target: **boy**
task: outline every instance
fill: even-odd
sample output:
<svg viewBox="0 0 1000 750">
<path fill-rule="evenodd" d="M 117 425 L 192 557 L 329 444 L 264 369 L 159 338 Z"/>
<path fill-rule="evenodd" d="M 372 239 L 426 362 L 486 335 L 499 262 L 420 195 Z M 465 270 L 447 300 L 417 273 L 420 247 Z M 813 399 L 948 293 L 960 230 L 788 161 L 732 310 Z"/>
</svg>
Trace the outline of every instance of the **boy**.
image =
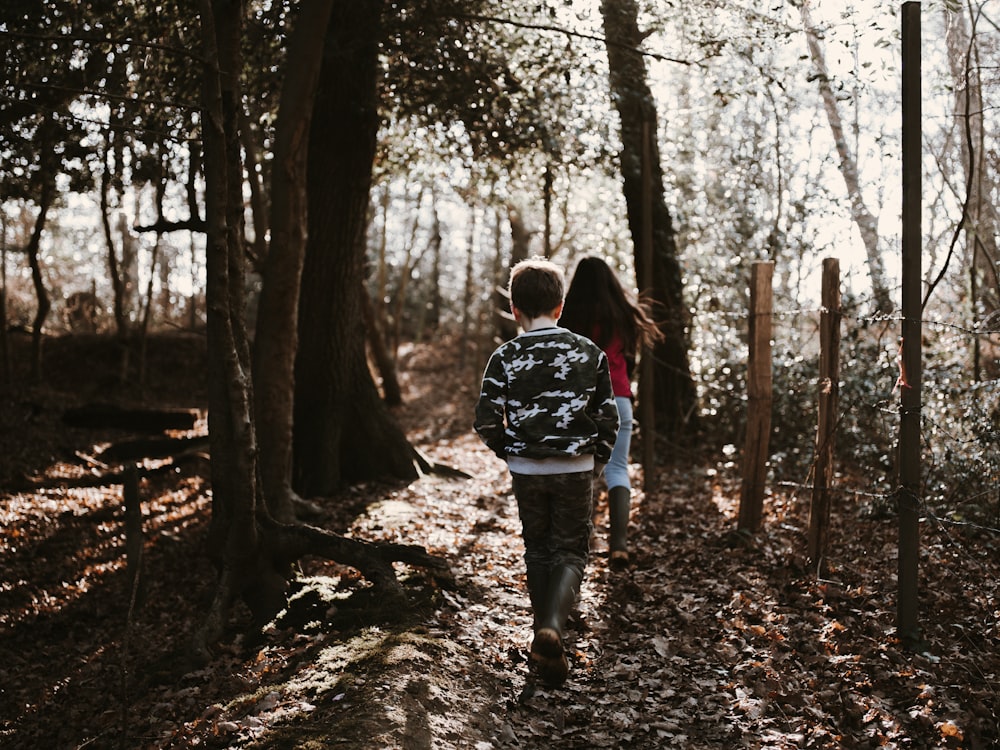
<svg viewBox="0 0 1000 750">
<path fill-rule="evenodd" d="M 567 677 L 568 665 L 562 640 L 563 629 L 578 592 L 588 558 L 592 528 L 593 476 L 610 458 L 619 422 L 606 355 L 592 341 L 556 325 L 562 310 L 566 282 L 562 270 L 550 262 L 535 258 L 520 262 L 511 271 L 509 286 L 512 314 L 524 332 L 497 348 L 487 364 L 475 413 L 475 429 L 487 446 L 508 463 L 522 527 L 528 591 L 534 619 L 529 665 L 547 685 L 558 686 Z"/>
</svg>

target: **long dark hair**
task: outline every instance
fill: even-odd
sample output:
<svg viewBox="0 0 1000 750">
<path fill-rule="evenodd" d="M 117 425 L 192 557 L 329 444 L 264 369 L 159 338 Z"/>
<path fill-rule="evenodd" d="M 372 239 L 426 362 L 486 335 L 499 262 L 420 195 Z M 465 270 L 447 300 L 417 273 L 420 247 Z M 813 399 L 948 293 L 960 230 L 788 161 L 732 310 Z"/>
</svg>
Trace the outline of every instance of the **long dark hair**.
<svg viewBox="0 0 1000 750">
<path fill-rule="evenodd" d="M 587 256 L 579 259 L 567 292 L 560 323 L 568 329 L 591 338 L 602 348 L 606 348 L 616 335 L 621 338 L 626 356 L 634 359 L 639 347 L 650 346 L 665 338 L 652 317 L 648 303 L 640 299 L 633 299 L 626 292 L 614 271 L 601 257 Z"/>
</svg>

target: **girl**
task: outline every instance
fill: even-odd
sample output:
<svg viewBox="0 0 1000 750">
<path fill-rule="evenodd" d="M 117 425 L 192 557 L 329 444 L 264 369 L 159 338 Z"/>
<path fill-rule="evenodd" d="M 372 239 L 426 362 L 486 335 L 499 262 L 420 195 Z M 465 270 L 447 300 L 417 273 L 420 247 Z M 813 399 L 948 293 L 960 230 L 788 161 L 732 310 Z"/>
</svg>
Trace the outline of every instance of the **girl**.
<svg viewBox="0 0 1000 750">
<path fill-rule="evenodd" d="M 604 350 L 609 362 L 612 385 L 620 417 L 620 425 L 613 451 L 605 472 L 608 489 L 610 562 L 613 567 L 625 567 L 628 563 L 627 528 L 629 519 L 631 488 L 628 472 L 628 465 L 633 418 L 631 377 L 639 347 L 651 347 L 663 339 L 663 334 L 652 319 L 646 304 L 630 297 L 609 265 L 599 257 L 587 256 L 578 262 L 566 295 L 564 307 L 559 323 L 570 330 L 588 337 Z"/>
</svg>

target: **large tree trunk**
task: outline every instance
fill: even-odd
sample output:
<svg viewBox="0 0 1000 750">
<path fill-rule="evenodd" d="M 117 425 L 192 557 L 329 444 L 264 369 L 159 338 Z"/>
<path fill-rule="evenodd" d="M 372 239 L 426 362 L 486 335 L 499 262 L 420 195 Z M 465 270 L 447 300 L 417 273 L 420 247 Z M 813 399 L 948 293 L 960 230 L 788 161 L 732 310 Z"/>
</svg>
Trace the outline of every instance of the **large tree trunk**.
<svg viewBox="0 0 1000 750">
<path fill-rule="evenodd" d="M 394 477 L 404 479 L 416 478 L 415 453 L 380 398 L 367 363 L 362 301 L 364 270 L 364 232 L 378 125 L 376 86 L 383 1 L 371 0 L 337 5 L 329 26 L 309 147 L 309 234 L 302 284 L 299 318 L 300 345 L 295 368 L 295 397 L 293 485 L 304 496 L 331 494 L 345 480 Z"/>
<path fill-rule="evenodd" d="M 271 171 L 271 240 L 263 266 L 263 286 L 258 309 L 254 353 L 255 416 L 261 453 L 260 463 L 262 487 L 269 510 L 275 518 L 290 522 L 294 515 L 294 495 L 290 484 L 292 441 L 294 363 L 297 343 L 299 289 L 307 236 L 307 171 L 308 137 L 324 42 L 333 0 L 303 4 L 289 43 L 287 75 L 284 81 L 276 130 L 273 165 Z"/>
<path fill-rule="evenodd" d="M 645 65 L 639 49 L 643 39 L 637 25 L 637 7 L 634 0 L 603 0 L 601 5 L 608 56 L 611 93 L 621 119 L 622 152 L 620 157 L 629 225 L 635 248 L 635 266 L 640 288 L 652 291 L 656 314 L 666 338 L 654 350 L 655 365 L 653 369 L 656 425 L 657 431 L 672 435 L 681 434 L 695 418 L 696 390 L 690 373 L 688 332 L 691 317 L 684 303 L 682 277 L 672 220 L 664 198 L 663 177 L 656 138 L 652 136 L 649 150 L 651 165 L 653 252 L 652 268 L 647 268 L 641 253 L 643 219 L 646 212 L 642 178 L 643 142 L 645 126 L 655 135 L 657 119 L 653 97 L 648 85 Z"/>
</svg>

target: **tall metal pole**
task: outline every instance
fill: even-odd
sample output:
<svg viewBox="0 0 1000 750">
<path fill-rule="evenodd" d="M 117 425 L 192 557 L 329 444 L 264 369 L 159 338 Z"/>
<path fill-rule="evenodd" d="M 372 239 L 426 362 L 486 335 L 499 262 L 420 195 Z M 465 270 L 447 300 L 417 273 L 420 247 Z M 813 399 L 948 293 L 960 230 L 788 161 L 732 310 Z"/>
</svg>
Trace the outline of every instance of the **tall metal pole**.
<svg viewBox="0 0 1000 750">
<path fill-rule="evenodd" d="M 922 134 L 920 20 L 920 2 L 904 2 L 902 13 L 902 249 L 902 368 L 899 381 L 901 404 L 899 447 L 899 524 L 897 634 L 904 643 L 914 646 L 921 640 L 918 616 L 919 519 L 921 459 L 920 450 L 921 410 L 921 298 L 922 269 L 921 182 L 921 140 Z"/>
</svg>

